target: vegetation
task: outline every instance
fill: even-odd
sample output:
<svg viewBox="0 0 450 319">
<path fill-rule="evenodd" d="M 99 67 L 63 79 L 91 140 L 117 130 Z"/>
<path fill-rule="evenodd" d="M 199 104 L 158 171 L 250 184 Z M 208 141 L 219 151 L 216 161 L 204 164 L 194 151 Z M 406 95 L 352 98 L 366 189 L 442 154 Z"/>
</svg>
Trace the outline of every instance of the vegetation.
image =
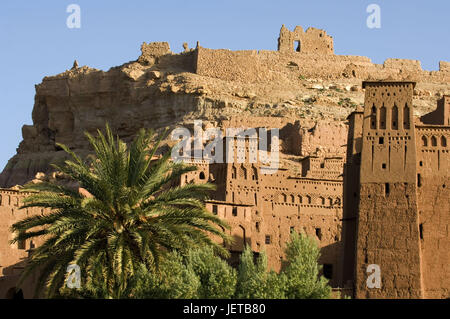
<svg viewBox="0 0 450 319">
<path fill-rule="evenodd" d="M 280 273 L 267 269 L 267 256 L 262 252 L 255 262 L 253 253 L 249 247 L 244 250 L 237 270 L 233 269 L 222 257 L 228 256 L 228 251 L 211 238 L 220 238 L 227 244 L 231 240 L 217 226 L 228 228 L 225 223 L 205 209 L 204 200 L 213 187 L 209 184 L 190 184 L 183 186 L 174 186 L 182 174 L 197 168 L 170 161 L 171 151 L 160 157 L 155 156 L 163 137 L 157 140 L 151 131 L 141 130 L 130 146 L 114 136 L 107 125 L 105 136 L 99 130 L 96 138 L 86 133 L 95 154 L 89 159 L 83 160 L 63 145 L 58 145 L 72 157 L 63 164 L 55 168 L 80 185 L 72 188 L 51 182 L 44 182 L 26 185 L 25 190 L 35 192 L 26 198 L 22 208 L 33 207 L 49 208 L 50 213 L 29 217 L 13 225 L 12 230 L 17 234 L 13 242 L 44 236 L 45 242 L 34 250 L 22 276 L 22 280 L 34 272 L 40 273 L 36 293 L 43 291 L 46 297 L 79 298 L 242 298 L 330 298 L 331 290 L 326 279 L 319 275 L 319 248 L 313 239 L 293 233 L 286 249 L 286 259 Z M 81 267 L 81 288 L 68 289 L 65 284 L 68 279 L 67 268 L 71 263 Z"/>
<path fill-rule="evenodd" d="M 339 106 L 350 107 L 356 108 L 357 104 L 351 100 L 351 98 L 347 98 L 349 97 L 345 98 L 340 98 L 339 102 L 338 103 Z"/>
<path fill-rule="evenodd" d="M 157 272 L 140 271 L 133 283 L 129 284 L 130 288 L 126 295 L 132 298 L 154 298 L 211 299 L 218 298 L 225 299 L 229 298 L 246 299 L 282 299 L 331 298 L 331 289 L 326 280 L 323 276 L 319 276 L 320 268 L 317 262 L 319 255 L 319 249 L 314 241 L 306 236 L 293 233 L 291 239 L 286 248 L 287 259 L 280 273 L 267 269 L 267 257 L 263 252 L 254 263 L 254 254 L 248 246 L 240 257 L 240 262 L 237 272 L 221 258 L 215 254 L 212 249 L 208 247 L 193 249 L 184 256 L 173 250 L 161 264 Z M 82 297 L 86 298 L 103 297 L 99 290 L 94 290 L 91 286 L 77 291 L 70 289 L 64 289 L 63 297 Z"/>
<path fill-rule="evenodd" d="M 152 131 L 141 130 L 129 147 L 111 132 L 108 125 L 104 136 L 99 130 L 97 138 L 86 134 L 94 151 L 94 156 L 84 161 L 64 145 L 58 145 L 70 155 L 71 159 L 55 168 L 79 184 L 80 190 L 48 182 L 26 185 L 24 190 L 37 192 L 25 199 L 23 208 L 34 207 L 50 208 L 51 213 L 29 217 L 13 225 L 12 230 L 17 234 L 12 242 L 44 236 L 45 242 L 34 250 L 22 276 L 22 280 L 35 271 L 40 272 L 36 293 L 42 289 L 47 297 L 57 296 L 67 277 L 66 269 L 69 264 L 77 264 L 82 270 L 82 284 L 91 296 L 107 298 L 121 298 L 130 296 L 138 274 L 157 274 L 161 265 L 175 264 L 179 261 L 172 251 L 178 251 L 182 254 L 198 247 L 209 247 L 219 254 L 226 255 L 227 251 L 207 234 L 212 234 L 228 242 L 229 238 L 217 226 L 228 227 L 225 223 L 205 209 L 203 201 L 214 186 L 210 184 L 190 184 L 180 187 L 172 187 L 183 173 L 194 171 L 196 167 L 170 161 L 170 152 L 155 160 L 155 156 L 163 136 L 157 139 Z M 189 296 L 189 289 L 195 289 L 196 285 L 191 273 L 181 268 L 169 267 L 175 279 L 180 277 L 184 280 L 179 292 L 171 292 L 171 297 Z"/>
<path fill-rule="evenodd" d="M 311 299 L 330 298 L 331 294 L 331 288 L 328 284 L 328 280 L 319 274 L 321 269 L 318 263 L 320 252 L 318 247 L 314 240 L 304 235 L 293 232 L 285 250 L 286 256 L 286 260 L 283 264 L 282 270 L 279 274 L 273 271 L 267 271 L 267 259 L 265 254 L 261 254 L 255 265 L 253 262 L 253 254 L 248 247 L 242 255 L 239 270 L 237 290 L 236 298 L 261 298 L 268 299 L 272 298 L 281 299 Z"/>
<path fill-rule="evenodd" d="M 327 284 L 328 280 L 319 274 L 321 267 L 318 263 L 320 252 L 319 248 L 314 240 L 304 235 L 293 232 L 291 235 L 291 242 L 287 243 L 286 254 L 286 260 L 283 270 L 280 275 L 284 290 L 285 297 L 289 299 L 296 299 L 311 298 L 315 299 L 324 298 L 329 298 L 331 293 L 331 287 Z"/>
</svg>

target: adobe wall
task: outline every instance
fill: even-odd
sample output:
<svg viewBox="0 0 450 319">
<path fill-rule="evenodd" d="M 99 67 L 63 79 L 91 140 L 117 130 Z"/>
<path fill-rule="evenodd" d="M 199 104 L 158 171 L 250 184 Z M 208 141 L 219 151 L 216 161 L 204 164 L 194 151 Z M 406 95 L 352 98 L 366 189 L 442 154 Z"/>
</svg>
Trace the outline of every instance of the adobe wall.
<svg viewBox="0 0 450 319">
<path fill-rule="evenodd" d="M 362 184 L 360 188 L 360 197 L 356 256 L 356 289 L 355 298 L 423 298 L 419 241 L 418 218 L 415 191 L 415 184 L 400 183 L 390 183 L 390 194 L 386 195 L 384 183 L 370 183 Z M 367 267 L 371 264 L 380 265 L 381 277 L 381 288 L 368 288 L 367 283 L 368 274 Z"/>
<path fill-rule="evenodd" d="M 445 125 L 450 126 L 450 96 L 443 96 L 438 102 L 436 110 L 422 116 L 420 119 L 422 123 L 426 124 Z"/>
<path fill-rule="evenodd" d="M 156 63 L 157 59 L 162 56 L 169 54 L 172 54 L 169 44 L 166 42 L 152 42 L 148 44 L 144 42 L 141 46 L 141 55 L 138 60 L 140 62 L 146 64 L 152 64 Z"/>
<path fill-rule="evenodd" d="M 302 53 L 296 52 L 260 51 L 253 50 L 241 51 L 233 51 L 225 49 L 210 49 L 198 47 L 198 54 L 197 67 L 195 73 L 200 75 L 212 77 L 230 81 L 261 83 L 269 81 L 275 81 L 279 82 L 284 79 L 298 80 L 299 76 L 309 77 L 336 78 L 341 78 L 348 64 L 353 63 L 357 69 L 371 64 L 370 59 L 362 57 L 351 57 L 331 55 L 324 56 L 315 54 Z"/>
<path fill-rule="evenodd" d="M 359 202 L 359 213 L 357 225 L 355 298 L 423 298 L 423 289 L 421 269 L 421 252 L 419 238 L 419 217 L 417 205 L 415 168 L 416 168 L 415 138 L 412 111 L 411 112 L 414 83 L 408 82 L 365 82 L 362 86 L 366 89 L 365 96 L 363 130 L 363 140 L 361 158 Z M 371 264 L 379 265 L 381 273 L 381 288 L 372 288 L 367 285 L 367 267 Z"/>
<path fill-rule="evenodd" d="M 254 211 L 251 206 L 235 205 L 237 204 L 220 201 L 211 200 L 206 202 L 206 209 L 215 215 L 227 222 L 230 227 L 228 230 L 223 229 L 227 234 L 231 236 L 233 240 L 232 244 L 225 247 L 234 252 L 242 252 L 247 244 L 249 246 L 256 252 L 256 243 L 254 239 L 254 222 L 255 220 Z"/>
<path fill-rule="evenodd" d="M 341 280 L 345 287 L 351 288 L 353 293 L 355 274 L 356 249 L 357 220 L 359 209 L 359 188 L 362 144 L 363 114 L 363 110 L 359 109 L 351 113 L 348 118 L 348 130 L 347 147 L 346 162 L 343 169 L 343 211 L 342 234 L 343 255 L 341 261 Z"/>
<path fill-rule="evenodd" d="M 30 216 L 39 214 L 43 211 L 39 208 L 28 208 L 23 210 L 19 210 L 23 199 L 27 194 L 12 190 L 0 190 L 0 298 L 5 298 L 10 289 L 16 287 L 18 278 L 24 267 L 26 258 L 29 256 L 29 250 L 42 244 L 42 239 L 27 240 L 20 243 L 11 244 L 8 242 L 14 238 L 14 234 L 10 232 L 10 227 L 16 222 Z M 33 283 L 36 278 L 32 277 L 25 282 L 22 288 L 25 298 L 31 298 L 33 294 Z"/>
<path fill-rule="evenodd" d="M 417 171 L 418 177 L 417 198 L 419 214 L 419 231 L 423 260 L 422 264 L 425 298 L 448 298 L 450 294 L 450 257 L 449 253 L 450 243 L 450 157 L 449 153 L 450 129 L 449 125 L 445 127 L 427 126 L 423 125 L 416 128 L 417 151 Z"/>
<path fill-rule="evenodd" d="M 418 60 L 399 59 L 389 58 L 382 64 L 374 64 L 369 57 L 341 55 L 333 55 L 333 39 L 322 30 L 310 28 L 304 33 L 301 27 L 297 27 L 292 33 L 283 26 L 280 32 L 279 45 L 279 51 L 259 50 L 253 50 L 233 51 L 225 49 L 209 49 L 201 47 L 196 48 L 197 58 L 195 65 L 195 73 L 228 81 L 233 81 L 253 83 L 263 83 L 269 81 L 297 81 L 301 78 L 340 79 L 346 78 L 363 79 L 382 79 L 403 80 L 409 78 L 413 78 L 420 81 L 445 83 L 450 81 L 449 62 L 441 61 L 439 71 L 425 71 Z M 293 43 L 297 40 L 301 42 L 301 49 L 298 53 Z"/>
<path fill-rule="evenodd" d="M 303 232 L 316 239 L 321 248 L 322 256 L 320 262 L 333 265 L 334 272 L 333 281 L 333 286 L 337 286 L 338 260 L 340 253 L 341 222 L 342 214 L 342 181 L 329 181 L 301 178 L 280 178 L 276 176 L 268 176 L 263 179 L 260 205 L 264 218 L 264 224 L 261 231 L 273 238 L 273 244 L 266 248 L 273 257 L 271 264 L 274 268 L 279 268 L 278 259 L 284 257 L 284 245 L 288 241 L 291 228 L 298 232 Z"/>
<path fill-rule="evenodd" d="M 282 26 L 278 40 L 278 51 L 285 53 L 286 52 L 295 52 L 321 54 L 334 54 L 333 40 L 331 36 L 327 35 L 326 31 L 310 27 L 304 32 L 302 26 L 296 26 L 293 32 L 289 31 L 283 24 Z"/>
<path fill-rule="evenodd" d="M 260 174 L 258 165 L 246 163 L 236 164 L 222 164 L 226 172 L 221 190 L 224 200 L 235 205 L 247 205 L 252 207 L 252 215 L 250 228 L 241 223 L 235 231 L 252 235 L 250 242 L 255 252 L 267 251 L 269 267 L 276 270 L 280 269 L 286 243 L 290 240 L 290 231 L 304 232 L 318 241 L 321 251 L 320 263 L 331 265 L 333 272 L 331 284 L 335 287 L 340 285 L 338 277 L 339 271 L 339 260 L 341 253 L 340 239 L 342 211 L 342 181 L 336 180 L 323 180 L 308 178 L 300 178 L 290 177 L 287 170 L 279 169 L 277 173 L 269 175 Z M 226 222 L 239 220 L 235 216 L 227 214 Z"/>
<path fill-rule="evenodd" d="M 254 162 L 250 161 L 250 154 L 258 154 L 258 138 L 229 138 L 224 138 L 224 145 L 229 149 L 233 146 L 233 157 L 228 158 L 227 162 L 208 165 L 198 160 L 192 159 L 188 163 L 198 165 L 199 171 L 181 175 L 181 184 L 193 182 L 195 183 L 208 181 L 214 183 L 217 188 L 207 206 L 210 211 L 225 219 L 231 226 L 229 233 L 235 239 L 235 243 L 229 247 L 233 253 L 241 252 L 246 242 L 256 252 L 266 251 L 268 256 L 268 264 L 271 269 L 280 270 L 282 258 L 285 258 L 284 250 L 290 238 L 290 231 L 303 232 L 316 239 L 321 250 L 320 263 L 326 265 L 331 273 L 331 285 L 335 287 L 342 286 L 340 279 L 340 261 L 342 254 L 341 240 L 342 198 L 342 181 L 343 157 L 318 157 L 306 158 L 303 163 L 297 163 L 305 168 L 296 174 L 290 170 L 281 167 L 273 174 L 263 174 L 261 170 L 261 160 L 257 155 Z M 237 118 L 223 123 L 226 127 L 242 127 Z M 202 172 L 210 172 L 206 180 L 198 178 Z M 242 149 L 237 148 L 238 139 L 243 141 Z M 286 125 L 281 119 L 275 126 Z M 224 160 L 228 157 L 224 153 Z M 259 124 L 264 124 L 262 120 Z"/>
<path fill-rule="evenodd" d="M 344 158 L 340 157 L 328 157 L 322 158 L 315 156 L 310 156 L 302 160 L 302 176 L 304 177 L 320 179 L 341 179 L 342 177 L 344 161 Z"/>
<path fill-rule="evenodd" d="M 315 121 L 303 120 L 294 120 L 281 117 L 235 117 L 220 122 L 220 126 L 223 130 L 227 128 L 262 128 L 272 129 L 279 128 L 279 136 L 281 141 L 280 148 L 282 153 L 302 156 L 317 155 L 322 157 L 331 155 L 344 156 L 346 151 L 346 142 L 348 129 L 346 125 L 340 122 L 335 122 L 327 120 L 319 120 Z"/>
</svg>

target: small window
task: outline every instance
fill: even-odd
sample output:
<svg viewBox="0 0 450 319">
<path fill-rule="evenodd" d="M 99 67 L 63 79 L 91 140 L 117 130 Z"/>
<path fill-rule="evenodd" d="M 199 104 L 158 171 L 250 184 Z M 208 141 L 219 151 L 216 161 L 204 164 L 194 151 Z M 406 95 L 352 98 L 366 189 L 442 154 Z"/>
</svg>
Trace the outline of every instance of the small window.
<svg viewBox="0 0 450 319">
<path fill-rule="evenodd" d="M 389 195 L 390 191 L 390 184 L 389 183 L 385 183 L 385 195 Z"/>
<path fill-rule="evenodd" d="M 260 224 L 261 223 L 257 222 L 255 224 L 256 231 L 259 232 L 260 230 Z"/>
<path fill-rule="evenodd" d="M 447 145 L 447 141 L 445 137 L 443 135 L 441 138 L 441 146 L 446 147 Z"/>
<path fill-rule="evenodd" d="M 432 136 L 431 139 L 431 145 L 433 146 L 437 146 L 437 140 L 435 136 Z"/>
<path fill-rule="evenodd" d="M 233 207 L 232 211 L 232 215 L 235 216 L 237 216 L 237 207 Z"/>
<path fill-rule="evenodd" d="M 377 127 L 376 128 L 377 116 L 377 111 L 375 105 L 373 105 L 371 112 L 371 129 L 376 129 Z"/>
<path fill-rule="evenodd" d="M 265 238 L 265 244 L 271 244 L 271 236 L 270 235 L 266 235 Z"/>
<path fill-rule="evenodd" d="M 213 210 L 213 214 L 216 215 L 217 215 L 218 211 L 218 209 L 217 205 L 214 205 L 212 206 Z"/>
<path fill-rule="evenodd" d="M 18 243 L 18 249 L 23 250 L 27 249 L 26 248 L 26 241 L 24 240 L 19 240 Z"/>
<path fill-rule="evenodd" d="M 386 167 L 386 163 L 382 163 L 382 169 L 386 169 L 387 165 Z"/>
<path fill-rule="evenodd" d="M 322 235 L 321 228 L 316 228 L 315 231 L 316 235 L 319 239 L 320 240 L 322 239 Z"/>
<path fill-rule="evenodd" d="M 333 275 L 333 265 L 331 264 L 324 264 L 323 267 L 323 276 L 328 279 L 332 279 Z"/>
<path fill-rule="evenodd" d="M 379 144 L 384 144 L 384 137 L 379 137 Z"/>
<path fill-rule="evenodd" d="M 203 180 L 205 179 L 205 173 L 204 172 L 200 172 L 199 177 L 202 181 Z"/>
<path fill-rule="evenodd" d="M 422 185 L 421 174 L 418 174 L 417 177 L 417 183 L 418 187 L 421 187 Z"/>
<path fill-rule="evenodd" d="M 423 161 L 420 161 L 419 164 L 421 166 L 423 166 Z"/>
<path fill-rule="evenodd" d="M 423 224 L 421 224 L 419 225 L 419 229 L 420 239 L 424 240 L 423 239 Z"/>
<path fill-rule="evenodd" d="M 424 136 L 422 136 L 422 142 L 423 146 L 428 146 L 428 141 L 426 137 Z"/>
<path fill-rule="evenodd" d="M 236 179 L 237 171 L 236 167 L 233 166 L 232 169 L 232 175 L 231 173 L 232 177 L 230 178 L 235 179 Z"/>
</svg>

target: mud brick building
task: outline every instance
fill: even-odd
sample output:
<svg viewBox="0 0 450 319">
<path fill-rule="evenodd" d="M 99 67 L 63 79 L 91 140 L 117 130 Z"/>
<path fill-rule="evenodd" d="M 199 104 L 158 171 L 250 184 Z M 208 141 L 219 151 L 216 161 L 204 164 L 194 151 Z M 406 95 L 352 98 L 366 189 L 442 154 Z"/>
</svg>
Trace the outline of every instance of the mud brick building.
<svg viewBox="0 0 450 319">
<path fill-rule="evenodd" d="M 365 101 L 364 110 L 353 112 L 349 117 L 348 153 L 344 183 L 344 280 L 354 281 L 355 297 L 360 298 L 448 298 L 450 286 L 449 271 L 449 258 L 450 192 L 448 186 L 450 182 L 450 164 L 448 141 L 450 136 L 448 96 L 444 96 L 439 102 L 436 110 L 419 118 L 414 118 L 412 112 L 414 82 L 375 82 L 363 82 L 365 90 Z M 381 273 L 381 289 L 370 289 L 367 285 L 367 267 L 371 264 L 379 265 Z"/>
<path fill-rule="evenodd" d="M 9 226 L 24 217 L 43 212 L 35 209 L 19 210 L 24 194 L 11 187 L 31 181 L 37 173 L 53 174 L 50 163 L 60 163 L 66 155 L 55 143 L 63 143 L 82 156 L 89 154 L 89 146 L 83 132 L 94 133 L 108 122 L 119 137 L 129 142 L 140 128 L 187 127 L 200 118 L 208 127 L 220 127 L 280 129 L 280 147 L 279 168 L 272 174 L 262 174 L 262 159 L 249 160 L 259 148 L 259 138 L 245 138 L 242 149 L 234 149 L 234 160 L 223 163 L 212 163 L 204 158 L 188 158 L 199 170 L 181 176 L 180 184 L 209 182 L 217 185 L 217 190 L 206 203 L 206 208 L 228 222 L 234 242 L 229 248 L 232 253 L 231 263 L 235 264 L 246 244 L 255 252 L 267 251 L 269 267 L 279 270 L 284 257 L 284 248 L 291 231 L 303 232 L 315 239 L 320 247 L 323 272 L 334 288 L 345 288 L 345 293 L 358 298 L 450 298 L 449 268 L 450 182 L 449 152 L 450 124 L 450 62 L 440 61 L 438 71 L 425 71 L 417 60 L 388 59 L 382 64 L 376 64 L 366 57 L 334 54 L 333 38 L 322 29 L 296 27 L 292 32 L 282 25 L 278 41 L 278 50 L 252 50 L 236 51 L 204 48 L 200 45 L 180 53 L 172 53 L 167 42 L 143 43 L 139 59 L 105 71 L 76 66 L 58 75 L 46 77 L 37 85 L 32 125 L 24 125 L 22 129 L 23 140 L 0 176 L 0 298 L 31 297 L 33 277 L 18 292 L 14 290 L 30 251 L 41 242 L 8 243 L 13 237 Z M 368 288 L 368 265 L 380 266 L 381 288 Z"/>
</svg>

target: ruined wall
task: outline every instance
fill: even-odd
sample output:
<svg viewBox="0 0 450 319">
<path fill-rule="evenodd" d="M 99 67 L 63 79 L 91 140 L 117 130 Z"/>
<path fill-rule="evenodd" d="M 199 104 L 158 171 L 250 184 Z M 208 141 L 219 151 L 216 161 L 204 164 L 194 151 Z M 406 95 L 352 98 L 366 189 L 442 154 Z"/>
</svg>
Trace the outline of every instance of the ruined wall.
<svg viewBox="0 0 450 319">
<path fill-rule="evenodd" d="M 342 122 L 335 122 L 319 121 L 311 128 L 302 128 L 300 134 L 300 143 L 298 146 L 300 149 L 300 155 L 305 156 L 312 154 L 318 155 L 323 157 L 326 153 L 328 155 L 344 156 L 346 148 L 347 127 Z"/>
<path fill-rule="evenodd" d="M 249 246 L 256 252 L 256 247 L 254 235 L 255 228 L 254 224 L 255 218 L 253 209 L 251 206 L 241 205 L 220 201 L 211 200 L 206 203 L 206 209 L 215 215 L 227 222 L 230 227 L 230 229 L 223 231 L 232 237 L 233 242 L 227 248 L 233 252 L 242 252 L 247 244 Z"/>
<path fill-rule="evenodd" d="M 221 129 L 232 128 L 255 128 L 258 133 L 258 128 L 279 129 L 279 136 L 281 141 L 280 148 L 283 153 L 302 156 L 316 155 L 322 157 L 328 155 L 344 156 L 346 150 L 347 126 L 342 122 L 335 122 L 327 120 L 320 120 L 314 121 L 303 119 L 302 120 L 279 117 L 249 117 L 236 116 L 220 122 Z"/>
<path fill-rule="evenodd" d="M 278 40 L 278 51 L 285 53 L 290 52 L 310 53 L 319 54 L 334 54 L 333 40 L 331 36 L 327 35 L 326 31 L 314 28 L 308 28 L 305 33 L 302 27 L 298 26 L 291 32 L 283 25 L 280 31 L 280 34 Z"/>
<path fill-rule="evenodd" d="M 148 44 L 144 42 L 141 47 L 141 53 L 142 53 L 138 60 L 140 62 L 146 64 L 154 64 L 156 63 L 158 58 L 164 55 L 172 53 L 169 44 L 166 42 L 152 42 Z"/>
<path fill-rule="evenodd" d="M 196 50 L 197 58 L 195 72 L 200 75 L 207 76 L 229 81 L 260 83 L 268 81 L 298 81 L 299 77 L 327 79 L 383 79 L 402 80 L 413 78 L 425 82 L 433 82 L 444 83 L 450 81 L 449 62 L 440 61 L 440 71 L 425 71 L 418 60 L 397 59 L 389 58 L 382 64 L 375 64 L 369 58 L 360 56 L 333 55 L 333 41 L 331 37 L 326 35 L 325 31 L 311 28 L 304 33 L 301 27 L 297 27 L 293 33 L 283 27 L 280 32 L 279 45 L 279 51 L 260 50 L 234 51 L 223 49 L 217 50 L 200 47 Z M 301 42 L 301 48 L 298 53 L 294 44 L 296 40 Z"/>
<path fill-rule="evenodd" d="M 205 160 L 193 159 L 188 160 L 190 161 L 184 161 L 188 164 L 190 165 L 194 165 L 198 168 L 196 169 L 198 170 L 182 174 L 180 181 L 180 185 L 182 186 L 186 184 L 193 183 L 198 184 L 205 183 L 213 177 L 211 176 L 210 175 L 210 167 L 209 163 Z"/>
<path fill-rule="evenodd" d="M 304 177 L 320 179 L 341 179 L 342 177 L 344 161 L 344 158 L 340 157 L 328 157 L 322 158 L 315 156 L 309 156 L 302 160 L 302 176 Z"/>
<path fill-rule="evenodd" d="M 424 292 L 424 298 L 448 298 L 450 294 L 450 278 L 448 274 L 450 270 L 450 235 L 449 231 L 450 223 L 450 158 L 448 141 L 450 141 L 450 126 L 440 127 L 439 126 L 417 126 L 416 131 L 417 157 L 417 198 L 419 214 L 419 232 L 421 245 Z"/>
</svg>

